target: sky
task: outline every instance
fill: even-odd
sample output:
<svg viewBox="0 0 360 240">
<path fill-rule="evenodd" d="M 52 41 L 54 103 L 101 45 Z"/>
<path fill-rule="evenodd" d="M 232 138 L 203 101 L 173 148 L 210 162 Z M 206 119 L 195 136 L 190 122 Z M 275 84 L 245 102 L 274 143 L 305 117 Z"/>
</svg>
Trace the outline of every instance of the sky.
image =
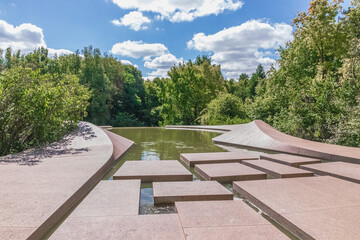
<svg viewBox="0 0 360 240">
<path fill-rule="evenodd" d="M 242 73 L 250 74 L 254 72 L 258 64 L 262 64 L 267 71 L 277 58 L 276 49 L 292 39 L 293 28 L 291 22 L 298 12 L 307 11 L 309 0 L 70 0 L 0 0 L 0 49 L 11 47 L 15 50 L 21 50 L 25 53 L 40 47 L 48 47 L 50 55 L 69 54 L 90 45 L 106 53 L 111 54 L 124 64 L 131 64 L 141 70 L 144 78 L 166 77 L 169 69 L 174 65 L 184 61 L 193 60 L 199 55 L 208 55 L 214 64 L 220 64 L 223 75 L 227 78 L 236 78 Z M 348 7 L 350 0 L 345 0 L 344 7 Z"/>
</svg>

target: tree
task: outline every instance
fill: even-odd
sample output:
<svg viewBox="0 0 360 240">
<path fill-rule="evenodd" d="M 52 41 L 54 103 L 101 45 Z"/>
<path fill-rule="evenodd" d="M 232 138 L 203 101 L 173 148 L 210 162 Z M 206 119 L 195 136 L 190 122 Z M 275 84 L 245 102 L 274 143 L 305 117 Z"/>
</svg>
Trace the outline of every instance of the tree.
<svg viewBox="0 0 360 240">
<path fill-rule="evenodd" d="M 185 63 L 181 63 L 177 66 L 174 66 L 168 73 L 170 77 L 168 80 L 164 80 L 160 86 L 160 100 L 162 104 L 160 108 L 160 114 L 163 119 L 162 124 L 196 124 L 201 112 L 211 100 L 215 98 L 220 92 L 224 91 L 224 79 L 220 70 L 220 66 L 215 65 L 211 65 L 211 61 L 204 61 L 199 65 L 195 65 L 190 62 Z"/>
<path fill-rule="evenodd" d="M 200 123 L 206 125 L 234 124 L 246 123 L 249 122 L 244 106 L 241 99 L 231 94 L 227 93 L 223 93 L 209 103 L 206 108 L 202 111 L 202 115 L 200 117 Z"/>
</svg>

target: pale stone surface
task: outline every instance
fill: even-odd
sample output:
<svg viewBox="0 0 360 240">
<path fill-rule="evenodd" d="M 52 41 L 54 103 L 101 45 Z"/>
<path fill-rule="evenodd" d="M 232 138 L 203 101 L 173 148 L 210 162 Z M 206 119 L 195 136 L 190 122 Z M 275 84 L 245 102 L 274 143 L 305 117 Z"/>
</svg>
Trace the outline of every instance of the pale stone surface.
<svg viewBox="0 0 360 240">
<path fill-rule="evenodd" d="M 261 120 L 256 120 L 246 124 L 234 125 L 208 126 L 170 126 L 168 127 L 181 129 L 188 128 L 198 130 L 217 129 L 221 130 L 225 133 L 212 139 L 214 143 L 224 144 L 263 150 L 294 154 L 334 161 L 345 161 L 355 163 L 360 163 L 360 148 L 328 144 L 302 139 L 288 135 L 278 131 L 274 128 Z"/>
<path fill-rule="evenodd" d="M 328 175 L 349 181 L 360 183 L 360 165 L 343 162 L 330 162 L 326 163 L 314 164 L 303 166 L 300 167 L 302 168 L 311 171 L 319 175 Z"/>
<path fill-rule="evenodd" d="M 153 188 L 154 204 L 172 204 L 176 201 L 193 201 L 216 200 L 233 200 L 233 194 L 222 185 L 216 181 L 188 181 L 186 182 L 159 182 L 153 183 Z"/>
<path fill-rule="evenodd" d="M 223 163 L 219 164 L 200 164 L 195 166 L 195 171 L 202 177 L 206 180 L 216 180 L 222 182 L 227 182 L 247 180 L 251 180 L 264 179 L 267 177 L 266 173 L 260 171 L 238 163 Z"/>
<path fill-rule="evenodd" d="M 104 180 L 99 182 L 99 183 L 80 204 L 76 208 L 69 217 L 103 216 L 130 215 L 138 215 L 139 211 L 140 192 L 141 180 L 130 180 L 108 181 Z"/>
<path fill-rule="evenodd" d="M 231 200 L 229 201 L 183 202 L 176 202 L 175 206 L 186 235 L 188 239 L 271 239 L 265 237 L 267 236 L 273 239 L 286 239 L 286 237 L 259 214 L 254 210 L 242 201 L 239 200 L 235 201 Z M 263 238 L 254 238 L 259 235 Z M 253 229 L 253 232 L 248 231 Z M 232 238 L 236 235 L 236 238 Z"/>
<path fill-rule="evenodd" d="M 229 163 L 236 162 L 240 163 L 244 160 L 255 160 L 259 157 L 255 155 L 248 152 L 243 151 L 241 152 L 224 152 L 202 153 L 197 153 L 181 154 L 179 159 L 189 166 L 192 167 L 197 164 L 201 164 L 222 163 Z"/>
<path fill-rule="evenodd" d="M 295 167 L 300 167 L 300 165 L 311 164 L 321 163 L 321 159 L 311 158 L 307 157 L 299 156 L 288 154 L 262 154 L 264 155 L 260 155 L 260 159 L 264 159 L 270 161 L 277 162 L 283 164 L 289 165 Z"/>
<path fill-rule="evenodd" d="M 135 240 L 186 240 L 177 214 L 161 214 L 157 215 L 120 216 L 71 218 L 67 219 L 60 227 L 49 239 L 56 239 L 61 240 L 68 239 L 105 240 L 112 239 Z"/>
<path fill-rule="evenodd" d="M 185 228 L 184 230 L 187 240 L 235 240 L 239 239 L 250 240 L 274 240 L 289 239 L 272 225 L 256 225 L 254 226 L 241 226 L 219 227 L 214 227 L 192 228 Z"/>
<path fill-rule="evenodd" d="M 58 220 L 92 188 L 110 168 L 115 160 L 112 158 L 113 146 L 111 139 L 100 128 L 88 123 L 81 123 L 79 132 L 70 135 L 62 141 L 39 150 L 31 150 L 15 155 L 7 156 L 0 158 L 0 228 L 1 236 L 12 236 L 6 239 L 26 239 L 32 234 L 29 239 L 37 239 L 54 226 L 54 222 Z M 134 142 L 122 138 L 123 148 L 129 148 Z"/>
<path fill-rule="evenodd" d="M 123 164 L 117 172 L 113 176 L 114 180 L 123 179 L 140 179 L 144 182 L 172 181 L 192 181 L 192 173 L 185 168 L 179 161 L 175 160 L 162 160 L 160 161 L 128 161 Z"/>
<path fill-rule="evenodd" d="M 265 172 L 271 176 L 275 178 L 288 178 L 299 177 L 303 177 L 314 176 L 313 172 L 293 167 L 278 163 L 265 160 L 252 160 L 250 161 L 243 161 L 243 164 L 261 171 Z"/>
<path fill-rule="evenodd" d="M 238 182 L 234 182 L 234 191 L 239 193 L 271 217 L 301 238 L 304 239 L 356 239 L 360 234 L 359 230 L 360 220 L 359 214 L 360 204 L 360 185 L 355 183 L 350 182 L 328 176 L 321 177 L 295 178 Z"/>
</svg>

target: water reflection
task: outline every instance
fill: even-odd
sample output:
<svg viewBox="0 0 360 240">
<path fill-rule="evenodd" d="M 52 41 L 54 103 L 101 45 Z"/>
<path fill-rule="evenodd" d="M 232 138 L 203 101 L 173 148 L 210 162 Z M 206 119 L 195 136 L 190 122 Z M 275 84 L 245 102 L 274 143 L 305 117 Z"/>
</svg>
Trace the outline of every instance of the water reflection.
<svg viewBox="0 0 360 240">
<path fill-rule="evenodd" d="M 179 159 L 180 153 L 205 152 L 215 152 L 224 151 L 223 149 L 213 144 L 211 139 L 219 135 L 218 133 L 210 132 L 191 131 L 166 129 L 162 128 L 116 128 L 111 131 L 132 140 L 136 143 L 126 155 L 123 159 L 126 160 L 172 160 Z"/>
</svg>

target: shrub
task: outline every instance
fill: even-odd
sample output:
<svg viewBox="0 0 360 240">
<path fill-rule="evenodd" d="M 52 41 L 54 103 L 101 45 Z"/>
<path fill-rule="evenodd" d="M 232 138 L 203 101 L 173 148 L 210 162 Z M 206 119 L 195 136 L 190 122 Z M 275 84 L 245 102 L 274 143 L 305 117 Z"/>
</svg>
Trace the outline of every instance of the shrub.
<svg viewBox="0 0 360 240">
<path fill-rule="evenodd" d="M 86 108 L 90 97 L 90 93 L 87 87 L 79 84 L 78 78 L 73 75 L 65 75 L 61 77 L 59 75 L 41 74 L 39 70 L 35 71 L 29 68 L 19 67 L 15 67 L 4 71 L 0 75 L 0 155 L 4 155 L 24 150 L 25 149 L 38 146 L 58 140 L 77 126 L 78 121 L 82 119 L 86 114 Z"/>
</svg>

